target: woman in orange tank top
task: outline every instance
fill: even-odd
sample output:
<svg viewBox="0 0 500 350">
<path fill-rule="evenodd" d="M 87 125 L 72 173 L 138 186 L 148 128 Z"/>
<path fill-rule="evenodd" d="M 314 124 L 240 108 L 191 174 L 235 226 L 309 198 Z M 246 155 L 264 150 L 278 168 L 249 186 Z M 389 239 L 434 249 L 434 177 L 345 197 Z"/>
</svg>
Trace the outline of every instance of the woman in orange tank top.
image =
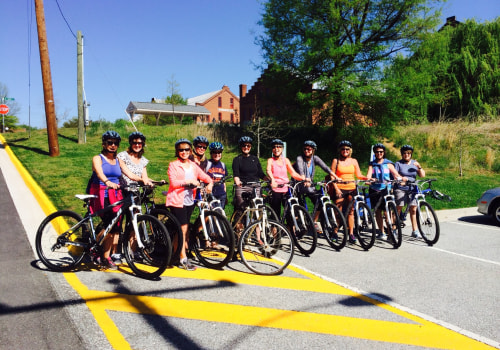
<svg viewBox="0 0 500 350">
<path fill-rule="evenodd" d="M 347 183 L 335 183 L 334 186 L 335 193 L 332 194 L 335 199 L 336 204 L 341 210 L 349 205 L 353 199 L 356 187 L 355 178 L 363 180 L 367 180 L 367 177 L 362 175 L 357 160 L 351 157 L 352 153 L 352 144 L 348 141 L 345 140 L 340 142 L 338 146 L 339 154 L 339 158 L 332 161 L 331 169 L 337 177 L 346 182 Z M 354 227 L 354 209 L 353 206 L 347 215 L 347 219 L 349 230 L 349 242 L 354 244 L 356 240 L 353 233 Z"/>
</svg>

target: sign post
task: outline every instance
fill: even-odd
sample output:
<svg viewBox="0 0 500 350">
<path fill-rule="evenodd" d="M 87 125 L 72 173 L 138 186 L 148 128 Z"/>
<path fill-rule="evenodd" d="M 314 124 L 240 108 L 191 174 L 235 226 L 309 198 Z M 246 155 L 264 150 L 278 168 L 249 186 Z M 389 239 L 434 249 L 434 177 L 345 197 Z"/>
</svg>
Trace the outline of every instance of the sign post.
<svg viewBox="0 0 500 350">
<path fill-rule="evenodd" d="M 0 114 L 2 114 L 2 133 L 5 133 L 5 124 L 4 117 L 9 111 L 9 107 L 7 105 L 3 104 L 1 104 L 0 107 Z"/>
</svg>

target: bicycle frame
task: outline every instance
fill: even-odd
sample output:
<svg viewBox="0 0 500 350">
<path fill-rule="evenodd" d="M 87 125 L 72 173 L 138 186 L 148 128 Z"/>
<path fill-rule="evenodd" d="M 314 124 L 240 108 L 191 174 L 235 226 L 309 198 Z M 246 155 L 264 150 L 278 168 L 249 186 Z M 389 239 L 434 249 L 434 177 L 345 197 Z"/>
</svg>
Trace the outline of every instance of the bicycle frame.
<svg viewBox="0 0 500 350">
<path fill-rule="evenodd" d="M 287 214 L 293 212 L 293 208 L 300 205 L 299 197 L 296 195 L 297 191 L 297 186 L 304 181 L 299 181 L 294 185 L 284 184 L 286 185 L 283 185 L 288 187 L 288 197 L 286 201 L 282 216 L 279 220 L 283 222 Z M 290 215 L 293 221 L 294 226 L 297 226 L 297 221 L 295 216 L 294 215 Z M 304 217 L 300 217 L 302 221 L 304 221 Z M 301 216 L 303 215 L 301 211 L 300 213 Z"/>
</svg>

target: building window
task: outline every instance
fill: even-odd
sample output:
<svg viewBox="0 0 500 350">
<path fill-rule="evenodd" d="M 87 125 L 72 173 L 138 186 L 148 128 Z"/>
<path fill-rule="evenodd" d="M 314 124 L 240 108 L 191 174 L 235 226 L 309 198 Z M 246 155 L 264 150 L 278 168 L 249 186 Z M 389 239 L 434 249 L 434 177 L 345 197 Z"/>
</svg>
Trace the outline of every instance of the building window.
<svg viewBox="0 0 500 350">
<path fill-rule="evenodd" d="M 234 99 L 232 98 L 230 98 L 230 109 L 234 109 Z"/>
<path fill-rule="evenodd" d="M 218 107 L 222 107 L 222 97 L 219 96 L 218 99 Z"/>
<path fill-rule="evenodd" d="M 219 112 L 218 114 L 219 122 L 223 121 L 222 120 L 222 113 Z"/>
<path fill-rule="evenodd" d="M 234 115 L 232 112 L 230 117 L 231 123 L 235 124 L 234 123 Z"/>
</svg>

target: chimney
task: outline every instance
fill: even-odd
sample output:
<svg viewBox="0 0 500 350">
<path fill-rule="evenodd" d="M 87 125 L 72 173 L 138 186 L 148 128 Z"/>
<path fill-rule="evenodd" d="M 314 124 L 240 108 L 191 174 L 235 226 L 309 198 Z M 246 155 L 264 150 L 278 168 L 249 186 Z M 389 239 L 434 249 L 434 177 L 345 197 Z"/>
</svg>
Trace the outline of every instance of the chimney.
<svg viewBox="0 0 500 350">
<path fill-rule="evenodd" d="M 239 90 L 240 100 L 246 96 L 247 90 L 247 85 L 245 84 L 240 84 L 239 86 Z"/>
</svg>

